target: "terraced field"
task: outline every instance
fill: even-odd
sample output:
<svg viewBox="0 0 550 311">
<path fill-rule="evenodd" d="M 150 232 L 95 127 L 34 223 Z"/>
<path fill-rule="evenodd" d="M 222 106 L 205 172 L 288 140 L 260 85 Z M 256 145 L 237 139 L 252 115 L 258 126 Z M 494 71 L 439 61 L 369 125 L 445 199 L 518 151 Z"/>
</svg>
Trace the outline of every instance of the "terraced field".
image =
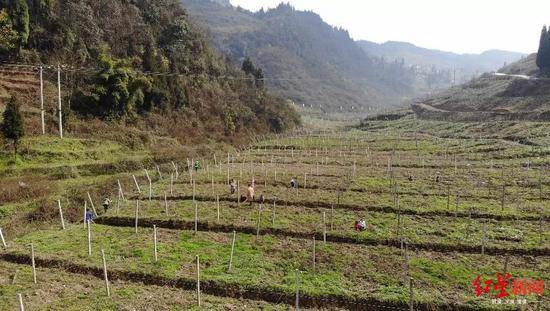
<svg viewBox="0 0 550 311">
<path fill-rule="evenodd" d="M 5 310 L 15 309 L 19 292 L 29 308 L 62 309 L 63 303 L 73 303 L 76 295 L 80 304 L 95 309 L 267 309 L 311 308 L 377 310 L 544 310 L 550 306 L 548 291 L 519 296 L 514 281 L 531 280 L 547 282 L 550 276 L 550 181 L 548 174 L 550 148 L 549 125 L 541 123 L 455 124 L 416 121 L 408 118 L 393 122 L 374 121 L 356 129 L 312 133 L 266 139 L 242 151 L 200 159 L 201 168 L 196 173 L 190 164 L 196 159 L 182 158 L 172 163 L 145 164 L 142 169 L 117 175 L 120 182 L 109 180 L 96 191 L 73 184 L 61 199 L 65 229 L 61 225 L 57 202 L 51 202 L 49 220 L 38 229 L 14 236 L 6 235 L 8 245 L 0 254 L 1 278 L 0 300 L 9 301 Z M 507 289 L 508 296 L 495 305 L 498 287 L 477 297 L 474 282 L 479 275 L 482 280 L 497 280 L 497 273 L 511 275 Z M 248 184 L 254 180 L 256 196 L 265 195 L 265 202 L 242 202 L 228 190 L 231 178 L 239 182 L 238 194 L 244 194 Z M 89 228 L 83 223 L 84 203 L 99 214 Z M 102 251 L 103 249 L 111 287 L 110 298 L 105 290 Z M 30 243 L 35 253 L 37 285 L 32 282 Z M 197 259 L 200 273 L 201 308 L 197 306 Z M 366 219 L 367 231 L 354 231 L 354 221 Z M 105 212 L 101 202 L 106 195 L 114 201 Z M 298 180 L 298 189 L 290 189 L 290 178 Z M 37 304 L 46 294 L 49 298 L 44 305 Z"/>
</svg>

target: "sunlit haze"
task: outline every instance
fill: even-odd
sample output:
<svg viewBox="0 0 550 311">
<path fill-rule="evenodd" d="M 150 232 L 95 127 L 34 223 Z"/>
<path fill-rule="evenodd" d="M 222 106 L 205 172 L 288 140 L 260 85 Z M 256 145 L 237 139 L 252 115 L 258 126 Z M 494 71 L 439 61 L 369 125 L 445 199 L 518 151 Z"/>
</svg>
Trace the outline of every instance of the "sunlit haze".
<svg viewBox="0 0 550 311">
<path fill-rule="evenodd" d="M 349 0 L 284 0 L 300 10 L 310 10 L 316 12 L 329 24 L 347 29 L 355 40 L 368 40 L 377 42 L 394 41 L 405 41 L 423 47 L 463 53 L 477 53 L 491 49 L 497 49 L 529 53 L 536 52 L 541 28 L 543 24 L 550 24 L 550 1 L 534 0 L 511 1 L 507 0 L 466 0 L 458 1 L 436 0 L 371 0 L 367 1 Z M 277 6 L 281 0 L 231 0 L 232 4 L 254 11 Z"/>
</svg>

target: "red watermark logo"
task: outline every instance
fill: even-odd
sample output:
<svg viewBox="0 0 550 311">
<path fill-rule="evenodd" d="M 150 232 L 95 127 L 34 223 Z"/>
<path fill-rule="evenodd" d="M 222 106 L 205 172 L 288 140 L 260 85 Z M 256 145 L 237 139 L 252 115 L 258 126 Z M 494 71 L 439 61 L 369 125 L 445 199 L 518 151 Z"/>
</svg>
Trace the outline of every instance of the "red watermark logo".
<svg viewBox="0 0 550 311">
<path fill-rule="evenodd" d="M 486 294 L 493 297 L 493 301 L 499 303 L 501 299 L 512 295 L 517 297 L 518 296 L 537 295 L 542 296 L 544 293 L 545 285 L 542 280 L 524 279 L 514 278 L 510 273 L 506 273 L 503 275 L 497 272 L 496 276 L 496 280 L 490 279 L 482 280 L 480 274 L 472 282 L 476 296 L 480 297 Z M 524 304 L 526 300 L 519 300 Z"/>
</svg>

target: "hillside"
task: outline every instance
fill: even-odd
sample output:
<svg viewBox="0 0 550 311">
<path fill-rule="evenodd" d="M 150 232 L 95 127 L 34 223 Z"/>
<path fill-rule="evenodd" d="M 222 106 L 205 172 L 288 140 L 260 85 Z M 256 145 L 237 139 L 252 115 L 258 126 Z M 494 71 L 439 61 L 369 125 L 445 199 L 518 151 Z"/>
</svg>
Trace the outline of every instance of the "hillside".
<svg viewBox="0 0 550 311">
<path fill-rule="evenodd" d="M 105 136 L 127 142 L 134 140 L 136 132 L 143 136 L 175 138 L 182 145 L 207 143 L 211 141 L 236 143 L 252 136 L 289 130 L 299 124 L 299 117 L 292 107 L 263 88 L 250 83 L 245 73 L 222 58 L 211 48 L 198 28 L 191 22 L 179 3 L 173 0 L 159 2 L 147 0 L 130 1 L 6 1 L 1 3 L 0 25 L 5 33 L 0 51 L 0 62 L 17 64 L 0 67 L 0 100 L 4 103 L 13 96 L 19 100 L 25 113 L 25 125 L 29 134 L 36 134 L 39 130 L 39 85 L 38 64 L 44 64 L 45 98 L 47 133 L 56 134 L 57 111 L 57 64 L 61 65 L 62 98 L 67 134 L 79 137 L 93 137 L 95 132 L 89 132 L 90 126 L 99 127 Z"/>
<path fill-rule="evenodd" d="M 480 54 L 460 54 L 431 49 L 422 48 L 406 42 L 389 41 L 381 44 L 363 40 L 357 42 L 368 54 L 380 57 L 384 57 L 390 61 L 403 59 L 407 65 L 420 67 L 423 71 L 435 69 L 446 71 L 451 78 L 456 73 L 456 83 L 459 84 L 471 79 L 472 76 L 487 72 L 495 71 L 504 65 L 512 63 L 521 59 L 524 55 L 520 53 L 496 50 L 492 50 L 486 51 Z"/>
<path fill-rule="evenodd" d="M 362 107 L 384 106 L 401 103 L 405 99 L 418 94 L 419 90 L 416 73 L 410 68 L 399 62 L 384 62 L 377 58 L 368 57 L 364 52 L 350 37 L 346 30 L 335 28 L 325 23 L 320 16 L 312 12 L 297 11 L 290 6 L 282 4 L 275 9 L 253 13 L 240 8 L 222 6 L 207 0 L 184 0 L 183 2 L 191 17 L 208 30 L 216 48 L 235 62 L 240 63 L 245 57 L 249 57 L 263 69 L 266 74 L 268 86 L 279 94 L 298 103 L 329 111 L 340 110 L 340 106 L 349 111 Z"/>
<path fill-rule="evenodd" d="M 495 74 L 485 74 L 462 85 L 436 94 L 419 101 L 412 106 L 416 114 L 423 118 L 432 119 L 461 121 L 490 120 L 550 120 L 550 79 L 536 77 L 535 53 L 518 62 L 508 65 Z"/>
</svg>

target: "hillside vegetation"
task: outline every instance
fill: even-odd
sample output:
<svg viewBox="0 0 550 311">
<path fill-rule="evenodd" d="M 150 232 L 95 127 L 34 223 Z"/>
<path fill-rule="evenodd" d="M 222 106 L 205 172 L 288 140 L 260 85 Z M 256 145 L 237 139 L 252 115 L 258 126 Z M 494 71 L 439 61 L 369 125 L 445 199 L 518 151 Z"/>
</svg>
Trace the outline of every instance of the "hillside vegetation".
<svg viewBox="0 0 550 311">
<path fill-rule="evenodd" d="M 416 72 L 399 61 L 386 62 L 377 57 L 369 57 L 344 29 L 332 27 L 323 21 L 320 16 L 312 12 L 298 11 L 289 5 L 281 4 L 276 8 L 255 13 L 242 9 L 203 0 L 183 0 L 184 6 L 189 12 L 191 17 L 208 30 L 216 48 L 235 62 L 240 63 L 245 57 L 249 57 L 263 68 L 267 79 L 267 85 L 279 94 L 302 105 L 325 111 L 347 111 L 368 110 L 368 107 L 377 107 L 400 103 L 405 99 L 420 93 L 418 77 Z"/>
<path fill-rule="evenodd" d="M 485 74 L 462 85 L 439 93 L 419 101 L 412 106 L 417 115 L 423 118 L 443 120 L 463 121 L 490 120 L 550 120 L 550 80 L 543 77 L 537 77 L 538 70 L 535 63 L 536 55 L 534 54 L 518 62 L 511 64 L 503 68 L 496 74 Z"/>
<path fill-rule="evenodd" d="M 63 101 L 67 129 L 74 135 L 87 135 L 90 123 L 100 126 L 106 137 L 120 123 L 124 131 L 144 131 L 144 135 L 153 135 L 175 137 L 180 143 L 205 142 L 210 139 L 232 141 L 250 136 L 291 129 L 299 123 L 298 115 L 287 104 L 250 82 L 245 74 L 216 54 L 189 20 L 185 12 L 176 0 L 152 1 L 148 0 L 128 1 L 72 1 L 5 0 L 1 3 L 0 26 L 7 35 L 1 38 L 0 61 L 28 65 L 3 67 L 0 71 L 0 99 L 17 96 L 28 113 L 26 125 L 31 132 L 40 128 L 36 112 L 32 108 L 38 106 L 38 70 L 35 64 L 61 64 Z M 46 106 L 48 123 L 55 124 L 57 100 L 55 67 L 46 67 L 44 73 L 46 81 Z M 55 131 L 55 126 L 50 126 L 48 132 Z"/>
</svg>

